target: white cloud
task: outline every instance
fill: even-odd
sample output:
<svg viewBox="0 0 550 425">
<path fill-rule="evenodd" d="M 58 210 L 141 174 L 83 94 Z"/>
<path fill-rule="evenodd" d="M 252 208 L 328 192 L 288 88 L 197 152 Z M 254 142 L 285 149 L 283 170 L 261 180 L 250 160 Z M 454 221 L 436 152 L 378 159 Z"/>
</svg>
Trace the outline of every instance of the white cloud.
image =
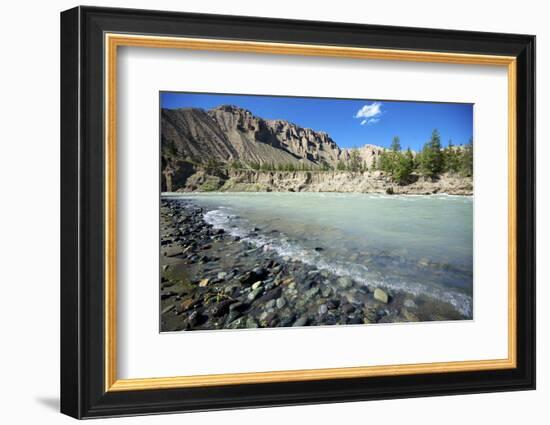
<svg viewBox="0 0 550 425">
<path fill-rule="evenodd" d="M 364 105 L 361 109 L 358 110 L 354 116 L 354 118 L 362 118 L 361 125 L 367 125 L 374 124 L 380 121 L 380 117 L 382 114 L 382 108 L 381 110 L 382 104 L 379 102 L 372 102 L 374 103 Z"/>
<path fill-rule="evenodd" d="M 362 120 L 360 124 L 363 125 L 369 125 L 374 124 L 380 121 L 380 119 L 378 118 L 372 118 L 370 119 L 366 119 Z"/>
</svg>

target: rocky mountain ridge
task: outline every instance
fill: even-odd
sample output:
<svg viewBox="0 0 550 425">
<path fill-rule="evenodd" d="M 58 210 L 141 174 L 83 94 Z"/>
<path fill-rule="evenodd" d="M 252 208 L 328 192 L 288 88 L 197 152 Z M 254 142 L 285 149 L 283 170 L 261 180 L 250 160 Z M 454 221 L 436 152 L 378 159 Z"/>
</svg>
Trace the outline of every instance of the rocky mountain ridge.
<svg viewBox="0 0 550 425">
<path fill-rule="evenodd" d="M 162 109 L 161 120 L 162 156 L 168 162 L 174 158 L 186 160 L 197 163 L 204 163 L 209 159 L 224 162 L 239 161 L 243 163 L 271 163 L 276 165 L 286 163 L 302 164 L 313 166 L 325 164 L 334 165 L 344 153 L 327 133 L 302 127 L 284 120 L 266 120 L 253 115 L 250 111 L 233 105 L 222 105 L 209 110 L 196 108 Z"/>
</svg>

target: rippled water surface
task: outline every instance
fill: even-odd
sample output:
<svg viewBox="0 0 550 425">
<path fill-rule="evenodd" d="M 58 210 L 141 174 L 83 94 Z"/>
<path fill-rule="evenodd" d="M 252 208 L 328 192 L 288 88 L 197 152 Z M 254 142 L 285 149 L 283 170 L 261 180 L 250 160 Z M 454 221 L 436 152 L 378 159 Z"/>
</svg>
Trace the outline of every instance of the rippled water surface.
<svg viewBox="0 0 550 425">
<path fill-rule="evenodd" d="M 267 250 L 276 250 L 282 256 L 312 264 L 340 275 L 348 275 L 368 286 L 382 286 L 390 289 L 406 291 L 415 294 L 423 293 L 450 302 L 465 315 L 472 316 L 473 263 L 473 198 L 447 195 L 412 196 L 342 193 L 203 193 L 199 194 L 165 194 L 166 197 L 191 199 L 206 210 L 206 221 Z"/>
</svg>

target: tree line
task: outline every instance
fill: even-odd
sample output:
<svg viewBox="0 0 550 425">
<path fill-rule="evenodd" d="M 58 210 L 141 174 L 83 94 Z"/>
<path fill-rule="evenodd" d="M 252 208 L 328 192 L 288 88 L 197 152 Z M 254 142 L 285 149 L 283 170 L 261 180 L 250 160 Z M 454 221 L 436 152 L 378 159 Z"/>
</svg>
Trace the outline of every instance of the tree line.
<svg viewBox="0 0 550 425">
<path fill-rule="evenodd" d="M 465 146 L 454 146 L 451 140 L 446 147 L 442 148 L 440 132 L 436 129 L 432 133 L 431 137 L 423 146 L 422 150 L 414 156 L 409 147 L 406 151 L 402 151 L 399 137 L 395 136 L 392 141 L 389 151 L 386 151 L 381 154 L 376 168 L 387 173 L 388 173 L 395 182 L 404 183 L 410 181 L 412 175 L 415 174 L 433 178 L 438 176 L 443 173 L 448 173 L 468 177 L 473 176 L 473 142 L 471 138 Z"/>
<path fill-rule="evenodd" d="M 473 176 L 473 143 L 471 138 L 465 146 L 454 146 L 451 140 L 443 149 L 439 131 L 434 129 L 430 138 L 423 146 L 421 151 L 415 154 L 409 148 L 402 150 L 399 137 L 395 136 L 392 141 L 389 150 L 383 151 L 378 157 L 374 156 L 370 168 L 361 157 L 359 150 L 355 148 L 351 150 L 347 160 L 340 160 L 334 167 L 324 162 L 318 165 L 298 162 L 294 163 L 282 163 L 253 161 L 244 163 L 235 159 L 228 164 L 211 158 L 203 165 L 208 170 L 212 171 L 219 168 L 238 170 L 275 171 L 333 171 L 362 172 L 379 170 L 385 172 L 395 181 L 402 184 L 409 182 L 414 174 L 434 178 L 443 173 L 449 173 L 466 177 Z"/>
</svg>

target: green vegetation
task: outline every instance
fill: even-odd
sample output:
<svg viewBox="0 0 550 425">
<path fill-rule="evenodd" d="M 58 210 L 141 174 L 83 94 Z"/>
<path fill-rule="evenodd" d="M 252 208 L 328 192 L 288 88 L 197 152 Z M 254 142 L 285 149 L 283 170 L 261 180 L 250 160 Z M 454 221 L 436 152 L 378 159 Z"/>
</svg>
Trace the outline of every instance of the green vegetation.
<svg viewBox="0 0 550 425">
<path fill-rule="evenodd" d="M 353 149 L 350 153 L 350 157 L 348 166 L 348 170 L 352 172 L 358 172 L 362 171 L 363 165 L 359 151 L 357 149 Z"/>
<path fill-rule="evenodd" d="M 206 192 L 216 191 L 220 188 L 221 184 L 220 179 L 212 176 L 207 176 L 204 182 L 199 186 L 201 191 Z"/>
<path fill-rule="evenodd" d="M 459 172 L 461 175 L 470 177 L 473 176 L 473 141 L 474 140 L 470 139 L 468 144 L 464 146 L 464 149 L 460 158 L 459 163 Z"/>
<path fill-rule="evenodd" d="M 438 130 L 434 129 L 430 139 L 424 145 L 421 151 L 415 156 L 409 148 L 404 152 L 402 152 L 399 138 L 397 136 L 393 138 L 389 151 L 383 152 L 380 156 L 377 167 L 374 161 L 373 167 L 389 174 L 396 183 L 405 184 L 410 181 L 413 174 L 418 174 L 432 178 L 436 177 L 443 173 L 448 173 L 468 177 L 473 175 L 473 142 L 471 139 L 467 145 L 459 147 L 453 145 L 451 140 L 446 148 L 441 148 L 441 138 Z"/>
<path fill-rule="evenodd" d="M 221 167 L 222 165 L 222 163 L 213 158 L 209 158 L 206 163 L 205 166 L 206 170 L 210 172 L 211 172 Z"/>
<path fill-rule="evenodd" d="M 242 169 L 244 167 L 242 163 L 241 165 L 241 162 L 237 160 L 233 160 L 230 164 L 230 168 L 235 170 Z"/>
<path fill-rule="evenodd" d="M 444 164 L 439 131 L 436 128 L 432 133 L 431 139 L 426 143 L 424 145 L 419 158 L 419 170 L 422 175 L 431 177 L 435 177 L 444 171 Z"/>
<path fill-rule="evenodd" d="M 392 152 L 399 152 L 401 151 L 401 147 L 400 140 L 398 136 L 394 136 L 390 148 Z"/>
</svg>

